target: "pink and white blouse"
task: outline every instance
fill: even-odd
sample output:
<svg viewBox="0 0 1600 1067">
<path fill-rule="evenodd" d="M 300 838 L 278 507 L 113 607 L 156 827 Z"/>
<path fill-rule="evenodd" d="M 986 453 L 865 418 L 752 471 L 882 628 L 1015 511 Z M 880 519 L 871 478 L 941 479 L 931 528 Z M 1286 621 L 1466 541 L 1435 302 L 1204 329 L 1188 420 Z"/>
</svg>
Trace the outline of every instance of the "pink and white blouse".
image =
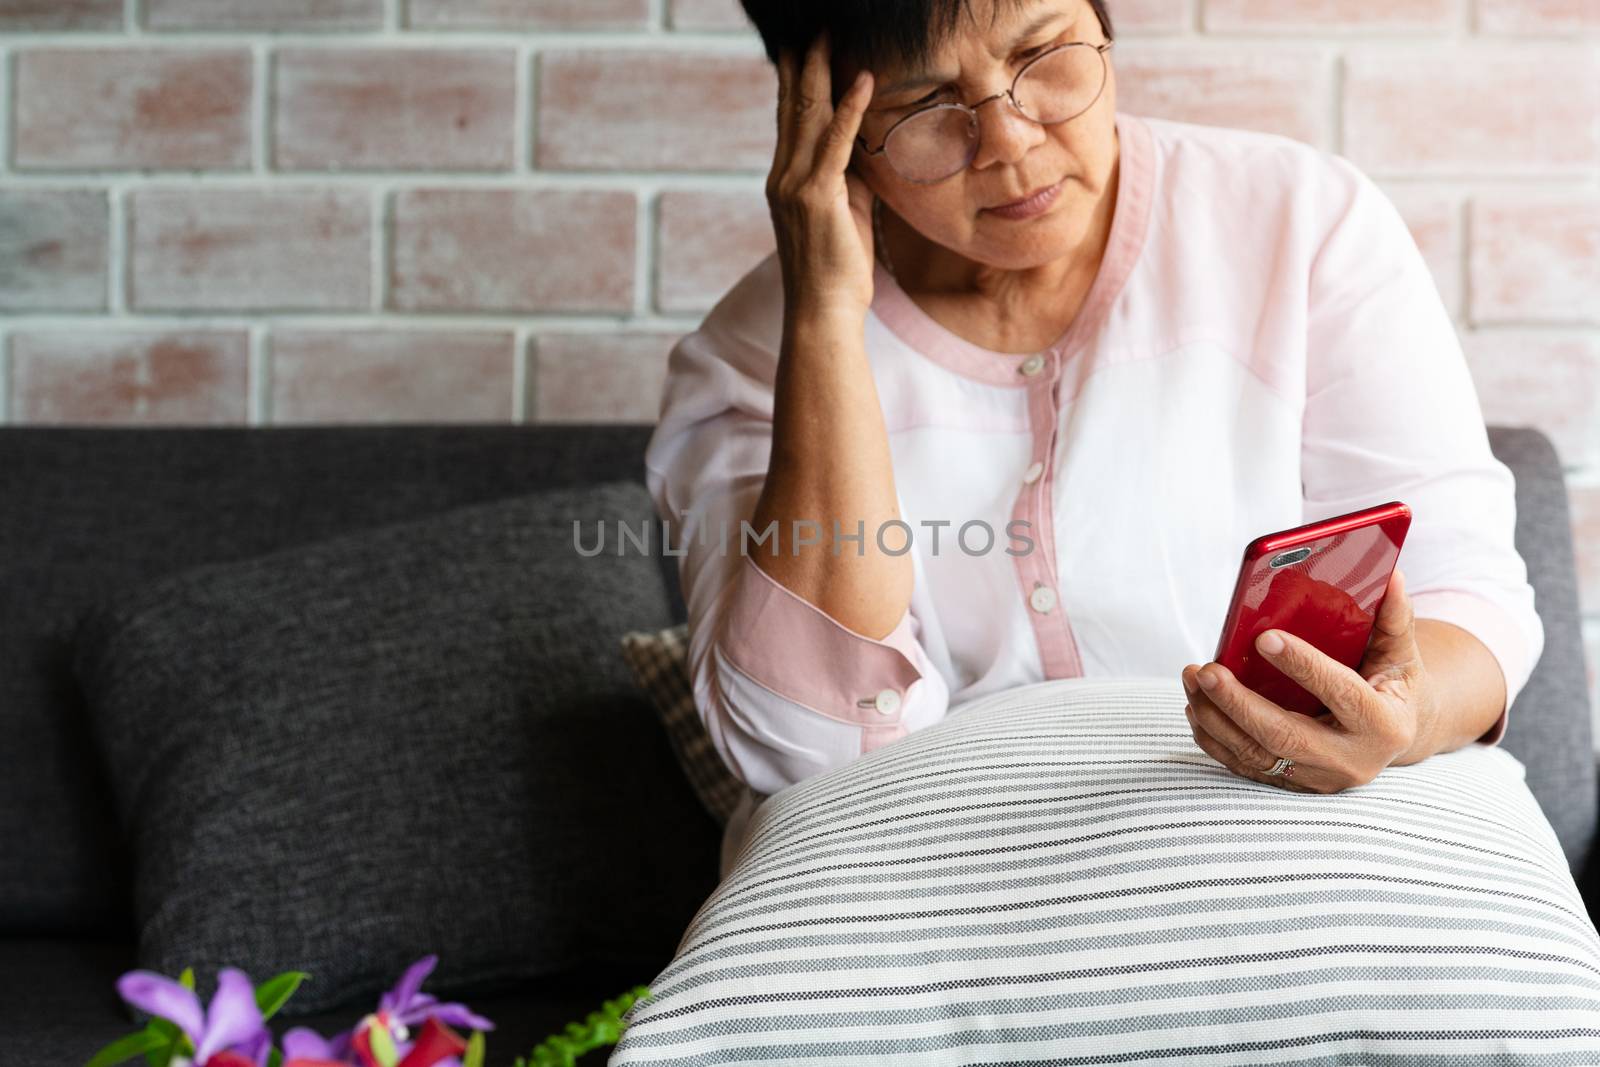
<svg viewBox="0 0 1600 1067">
<path fill-rule="evenodd" d="M 1069 330 L 1038 353 L 993 352 L 956 335 L 926 314 L 879 264 L 864 340 L 887 428 L 900 516 L 913 529 L 914 595 L 900 623 L 881 640 L 853 631 L 777 582 L 739 550 L 739 520 L 750 517 L 767 473 L 783 309 L 777 254 L 753 267 L 672 350 L 658 424 L 646 452 L 647 486 L 675 541 L 688 616 L 692 691 L 713 743 L 733 773 L 761 798 L 935 722 L 958 704 L 1010 687 L 1061 677 L 1166 676 L 1177 686 L 1183 665 L 1212 659 L 1245 545 L 1257 536 L 1398 498 L 1412 507 L 1413 521 L 1399 558 L 1417 617 L 1449 620 L 1483 640 L 1505 675 L 1508 708 L 1528 679 L 1545 639 L 1524 562 L 1514 546 L 1514 476 L 1491 452 L 1477 394 L 1451 321 L 1415 243 L 1390 200 L 1349 161 L 1285 137 L 1118 114 L 1120 162 L 1112 231 L 1096 280 Z M 1025 553 L 1006 531 L 1024 519 L 1035 548 Z M 1478 742 L 1495 745 L 1505 730 L 1506 712 Z"/>
</svg>

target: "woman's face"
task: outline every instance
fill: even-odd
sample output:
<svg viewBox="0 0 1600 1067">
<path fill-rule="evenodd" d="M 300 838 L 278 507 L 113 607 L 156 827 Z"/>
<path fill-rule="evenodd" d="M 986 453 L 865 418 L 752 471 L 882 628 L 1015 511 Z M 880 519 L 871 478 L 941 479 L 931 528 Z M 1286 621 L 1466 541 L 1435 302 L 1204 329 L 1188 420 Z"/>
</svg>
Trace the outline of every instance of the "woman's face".
<svg viewBox="0 0 1600 1067">
<path fill-rule="evenodd" d="M 926 238 L 974 261 L 1013 271 L 1038 266 L 1067 256 L 1085 240 L 1096 207 L 1109 184 L 1116 156 L 1115 77 L 1109 67 L 1105 89 L 1089 110 L 1067 122 L 1041 126 L 1018 113 L 1004 97 L 978 108 L 979 140 L 976 156 L 963 171 L 934 184 L 917 184 L 900 177 L 882 154 L 870 157 L 857 145 L 850 165 L 889 207 Z M 1039 0 L 1018 10 L 1003 3 L 990 26 L 992 0 L 972 0 L 972 15 L 931 60 L 928 70 L 874 70 L 874 91 L 860 131 L 867 144 L 877 149 L 889 127 L 937 91 L 933 100 L 972 103 L 1008 88 L 1027 61 L 1045 47 L 1071 41 L 1104 43 L 1104 34 L 1088 0 Z M 984 209 L 1013 201 L 1065 177 L 1065 183 L 1048 211 L 1024 220 L 1010 220 Z M 924 76 L 931 80 L 899 90 L 894 83 Z M 1018 40 L 1027 28 L 1047 17 L 1050 21 Z"/>
</svg>

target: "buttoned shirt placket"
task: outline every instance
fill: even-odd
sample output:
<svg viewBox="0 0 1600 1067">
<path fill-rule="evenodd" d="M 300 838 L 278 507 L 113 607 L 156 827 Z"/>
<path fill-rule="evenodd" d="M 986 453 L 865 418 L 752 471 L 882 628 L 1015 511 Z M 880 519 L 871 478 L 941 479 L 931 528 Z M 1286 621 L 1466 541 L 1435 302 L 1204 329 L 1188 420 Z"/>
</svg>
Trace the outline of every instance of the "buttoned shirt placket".
<svg viewBox="0 0 1600 1067">
<path fill-rule="evenodd" d="M 1026 383 L 1031 443 L 1030 462 L 1025 471 L 1012 515 L 1013 522 L 1024 522 L 1033 547 L 1015 557 L 1017 576 L 1037 642 L 1045 679 L 1080 677 L 1084 673 L 1072 628 L 1062 602 L 1053 518 L 1054 455 L 1060 419 L 1059 409 L 1062 378 L 1062 354 L 1054 348 L 1028 356 L 1017 367 L 1018 377 Z"/>
</svg>

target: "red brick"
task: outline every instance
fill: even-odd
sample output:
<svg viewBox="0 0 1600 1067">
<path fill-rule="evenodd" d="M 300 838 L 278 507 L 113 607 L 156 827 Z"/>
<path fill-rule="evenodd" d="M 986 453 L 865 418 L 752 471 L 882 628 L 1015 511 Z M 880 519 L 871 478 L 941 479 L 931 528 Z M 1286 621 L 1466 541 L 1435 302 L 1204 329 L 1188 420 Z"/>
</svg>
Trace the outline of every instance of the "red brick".
<svg viewBox="0 0 1600 1067">
<path fill-rule="evenodd" d="M 95 30 L 120 30 L 124 24 L 123 0 L 0 0 L 0 31 Z"/>
<path fill-rule="evenodd" d="M 666 191 L 660 196 L 655 306 L 663 312 L 708 310 L 729 288 L 776 247 L 773 225 L 764 192 Z"/>
<path fill-rule="evenodd" d="M 492 189 L 413 189 L 399 192 L 394 199 L 391 307 L 408 310 L 495 311 L 631 311 L 634 293 L 636 200 L 631 191 Z"/>
<path fill-rule="evenodd" d="M 1463 24 L 1462 0 L 1203 0 L 1203 23 L 1206 30 L 1230 32 L 1274 32 L 1376 31 L 1383 32 L 1444 30 Z"/>
<path fill-rule="evenodd" d="M 513 416 L 514 335 L 506 331 L 301 330 L 277 330 L 270 341 L 271 422 L 508 422 Z"/>
<path fill-rule="evenodd" d="M 1482 33 L 1557 33 L 1569 31 L 1590 31 L 1600 29 L 1600 5 L 1593 0 L 1477 0 L 1479 29 Z"/>
<path fill-rule="evenodd" d="M 251 163 L 250 125 L 252 70 L 251 53 L 242 49 L 73 49 L 26 49 L 17 54 L 14 101 L 15 120 L 14 163 L 20 168 L 104 167 L 109 168 L 240 168 Z"/>
<path fill-rule="evenodd" d="M 1600 63 L 1594 50 L 1497 44 L 1451 45 L 1436 48 L 1356 51 L 1347 56 L 1344 97 L 1344 151 L 1354 161 L 1367 169 L 1392 173 L 1502 175 L 1588 173 L 1600 165 L 1600 124 L 1594 121 L 1596 95 L 1577 88 L 1600 81 Z"/>
<path fill-rule="evenodd" d="M 1191 3 L 1199 0 L 1111 0 L 1107 6 L 1114 33 L 1120 37 L 1125 31 L 1140 32 L 1164 32 L 1187 30 L 1192 24 Z"/>
<path fill-rule="evenodd" d="M 1470 332 L 1462 338 L 1486 423 L 1537 426 L 1550 436 L 1565 467 L 1600 463 L 1600 336 L 1532 331 L 1495 330 Z"/>
<path fill-rule="evenodd" d="M 90 190 L 52 190 L 0 187 L 0 311 L 99 311 L 107 307 L 108 245 L 108 208 L 104 192 Z"/>
<path fill-rule="evenodd" d="M 138 310 L 165 309 L 367 309 L 371 301 L 371 209 L 367 192 L 304 187 L 267 189 L 172 188 L 134 190 L 129 197 L 130 301 Z"/>
<path fill-rule="evenodd" d="M 1543 195 L 1520 192 L 1480 196 L 1472 203 L 1472 246 L 1470 260 L 1473 321 L 1478 322 L 1532 320 L 1600 323 L 1600 197 L 1593 194 Z"/>
<path fill-rule="evenodd" d="M 1119 35 L 1126 31 L 1171 31 L 1187 29 L 1192 23 L 1191 0 L 1113 0 L 1109 7 L 1114 29 Z M 674 29 L 695 30 L 749 30 L 753 36 L 754 30 L 738 0 L 670 0 L 669 23 Z"/>
<path fill-rule="evenodd" d="M 514 161 L 515 54 L 512 50 L 368 49 L 293 48 L 279 51 L 275 66 L 274 165 L 285 169 L 366 168 L 510 169 Z"/>
<path fill-rule="evenodd" d="M 539 57 L 537 167 L 552 169 L 752 170 L 764 173 L 771 168 L 776 142 L 776 76 L 764 56 L 674 52 L 651 50 L 576 50 L 545 53 Z"/>
<path fill-rule="evenodd" d="M 18 332 L 11 339 L 11 388 L 13 419 L 22 423 L 242 424 L 248 420 L 248 339 L 242 330 L 149 331 L 101 331 Z"/>
<path fill-rule="evenodd" d="M 1600 615 L 1600 486 L 1568 486 L 1572 515 L 1572 529 L 1579 579 L 1579 596 L 1582 613 L 1592 616 Z"/>
<path fill-rule="evenodd" d="M 595 334 L 546 334 L 532 339 L 530 422 L 654 422 L 658 419 L 668 355 L 681 334 L 663 333 L 603 333 Z"/>
<path fill-rule="evenodd" d="M 649 0 L 409 0 L 407 26 L 419 29 L 559 30 L 570 29 L 644 29 L 650 25 Z M 725 0 L 734 5 L 738 0 Z"/>
<path fill-rule="evenodd" d="M 1118 110 L 1161 118 L 1277 133 L 1324 147 L 1328 140 L 1325 120 L 1329 67 L 1320 52 L 1303 48 L 1255 46 L 1222 48 L 1215 45 L 1119 42 L 1115 63 Z"/>
<path fill-rule="evenodd" d="M 1399 210 L 1431 271 L 1443 302 L 1454 319 L 1461 317 L 1462 210 L 1460 198 L 1453 194 L 1426 188 L 1397 188 L 1385 185 L 1384 190 Z"/>
<path fill-rule="evenodd" d="M 754 29 L 738 0 L 670 0 L 669 17 L 670 25 L 676 29 L 711 30 L 730 30 L 745 29 L 754 34 Z"/>
<path fill-rule="evenodd" d="M 148 28 L 164 30 L 188 30 L 192 29 L 268 31 L 287 30 L 352 30 L 381 28 L 383 21 L 383 0 L 144 0 L 145 24 Z"/>
</svg>

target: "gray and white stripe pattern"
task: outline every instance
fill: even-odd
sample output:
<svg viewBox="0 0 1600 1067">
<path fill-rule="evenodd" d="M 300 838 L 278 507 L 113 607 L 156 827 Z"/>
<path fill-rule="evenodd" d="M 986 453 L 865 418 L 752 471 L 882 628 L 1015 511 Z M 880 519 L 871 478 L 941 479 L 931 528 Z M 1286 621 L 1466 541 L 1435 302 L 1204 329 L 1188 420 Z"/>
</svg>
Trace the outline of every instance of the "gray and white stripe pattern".
<svg viewBox="0 0 1600 1067">
<path fill-rule="evenodd" d="M 1505 749 L 1475 744 L 1385 772 L 1368 785 L 1330 795 L 1289 791 L 1233 776 L 1195 745 L 1182 715 L 1183 693 L 1176 677 L 1054 680 L 967 702 L 930 727 L 770 797 L 755 814 L 736 866 L 692 919 L 672 960 L 633 1009 L 608 1065 L 797 1064 L 1600 1064 L 1600 944 L 1552 830 L 1523 781 L 1524 766 Z"/>
</svg>

